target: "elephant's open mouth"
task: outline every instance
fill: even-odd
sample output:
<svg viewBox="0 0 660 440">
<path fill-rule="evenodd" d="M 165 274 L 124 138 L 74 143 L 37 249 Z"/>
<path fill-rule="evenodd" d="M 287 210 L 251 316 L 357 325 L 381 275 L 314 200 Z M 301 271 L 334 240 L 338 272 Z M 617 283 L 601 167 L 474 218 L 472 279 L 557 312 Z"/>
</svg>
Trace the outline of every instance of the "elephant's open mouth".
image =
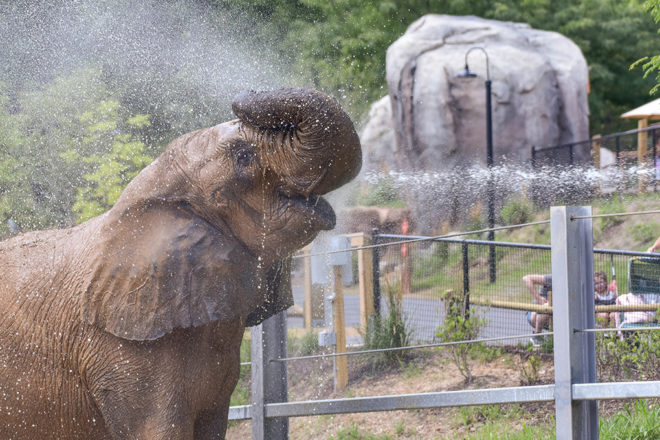
<svg viewBox="0 0 660 440">
<path fill-rule="evenodd" d="M 314 195 L 307 198 L 300 196 L 293 196 L 293 197 L 282 195 L 282 196 L 287 202 L 287 207 L 303 211 L 312 217 L 312 221 L 316 226 L 322 230 L 330 230 L 334 228 L 336 223 L 336 218 L 334 210 L 326 200 L 320 196 L 316 196 Z"/>
</svg>

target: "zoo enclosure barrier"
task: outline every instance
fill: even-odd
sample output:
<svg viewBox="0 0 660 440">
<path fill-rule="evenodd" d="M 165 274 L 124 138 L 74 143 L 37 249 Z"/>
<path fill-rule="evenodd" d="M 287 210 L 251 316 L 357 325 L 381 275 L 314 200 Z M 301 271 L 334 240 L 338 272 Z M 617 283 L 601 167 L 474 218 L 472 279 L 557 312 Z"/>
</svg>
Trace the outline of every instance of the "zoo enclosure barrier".
<svg viewBox="0 0 660 440">
<path fill-rule="evenodd" d="M 252 404 L 230 408 L 230 419 L 252 419 L 253 439 L 288 439 L 288 417 L 364 412 L 526 402 L 554 402 L 557 438 L 566 439 L 598 439 L 597 400 L 609 399 L 650 398 L 660 397 L 660 381 L 597 383 L 595 353 L 595 309 L 593 298 L 594 251 L 592 244 L 592 216 L 590 207 L 552 207 L 551 212 L 551 271 L 553 275 L 553 308 L 555 383 L 549 385 L 398 395 L 287 402 L 287 386 L 286 357 L 286 318 L 284 313 L 274 316 L 258 327 L 252 328 Z"/>
<path fill-rule="evenodd" d="M 653 161 L 652 164 L 655 168 L 655 162 L 658 157 L 658 142 L 660 138 L 660 123 L 650 126 L 601 136 L 597 135 L 587 140 L 546 147 L 531 146 L 531 163 L 534 168 L 546 165 L 566 164 L 571 165 L 575 164 L 574 156 L 577 149 L 590 149 L 592 153 L 593 165 L 598 168 L 600 167 L 600 151 L 598 147 L 603 147 L 607 148 L 615 153 L 615 163 L 617 167 L 627 163 L 636 162 L 641 165 L 648 165 L 649 153 Z"/>
<path fill-rule="evenodd" d="M 420 344 L 436 342 L 436 330 L 443 324 L 445 317 L 444 295 L 449 291 L 465 295 L 467 307 L 485 317 L 485 324 L 480 334 L 487 339 L 513 335 L 531 335 L 532 329 L 527 320 L 528 312 L 550 311 L 548 307 L 532 303 L 533 296 L 522 281 L 525 274 L 547 274 L 551 272 L 551 245 L 546 245 L 393 234 L 381 234 L 374 230 L 371 237 L 360 234 L 349 234 L 354 253 L 351 267 L 355 284 L 342 286 L 345 317 L 343 325 L 333 328 L 338 333 L 345 331 L 344 326 L 354 335 L 357 329 L 364 330 L 369 317 L 377 313 L 388 314 L 388 296 L 393 294 L 400 307 L 411 337 L 410 342 Z M 312 283 L 311 260 L 318 259 L 327 265 L 323 254 L 305 253 L 303 257 L 304 263 L 294 280 L 294 290 L 305 293 L 296 295 L 298 315 L 289 312 L 288 327 L 332 327 L 329 319 L 323 319 L 323 295 L 333 297 L 336 289 L 328 283 L 324 290 Z M 628 259 L 635 257 L 649 257 L 649 253 L 609 249 L 594 249 L 594 270 L 606 272 L 609 283 L 615 275 L 620 294 L 627 293 L 628 277 Z M 496 250 L 496 282 L 490 282 L 489 249 L 493 245 Z M 495 344 L 528 343 L 529 337 L 490 343 Z M 359 345 L 360 341 L 354 339 L 348 345 Z M 330 303 L 326 301 L 325 308 L 330 309 Z M 327 273 L 333 272 L 330 265 Z"/>
</svg>

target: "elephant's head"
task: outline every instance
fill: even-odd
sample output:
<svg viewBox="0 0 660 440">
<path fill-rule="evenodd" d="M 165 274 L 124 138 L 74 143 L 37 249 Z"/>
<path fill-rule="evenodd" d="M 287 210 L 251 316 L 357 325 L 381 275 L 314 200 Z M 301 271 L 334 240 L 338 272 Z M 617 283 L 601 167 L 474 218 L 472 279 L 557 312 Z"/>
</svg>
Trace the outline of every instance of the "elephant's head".
<svg viewBox="0 0 660 440">
<path fill-rule="evenodd" d="M 289 88 L 270 92 L 243 92 L 233 101 L 233 110 L 239 119 L 184 135 L 172 142 L 163 154 L 132 181 L 111 211 L 104 216 L 100 236 L 106 244 L 87 287 L 83 312 L 88 320 L 115 334 L 133 339 L 153 339 L 177 327 L 201 324 L 244 312 L 249 313 L 247 324 L 254 324 L 291 305 L 288 269 L 292 252 L 313 240 L 319 231 L 334 228 L 335 220 L 333 209 L 321 196 L 351 180 L 359 171 L 361 164 L 360 142 L 352 123 L 335 100 L 315 90 Z M 232 291 L 256 291 L 263 285 L 267 287 L 255 298 L 234 298 Z M 250 284 L 257 274 L 233 273 L 240 270 L 261 272 L 261 281 Z M 132 300 L 116 292 L 131 292 Z"/>
</svg>

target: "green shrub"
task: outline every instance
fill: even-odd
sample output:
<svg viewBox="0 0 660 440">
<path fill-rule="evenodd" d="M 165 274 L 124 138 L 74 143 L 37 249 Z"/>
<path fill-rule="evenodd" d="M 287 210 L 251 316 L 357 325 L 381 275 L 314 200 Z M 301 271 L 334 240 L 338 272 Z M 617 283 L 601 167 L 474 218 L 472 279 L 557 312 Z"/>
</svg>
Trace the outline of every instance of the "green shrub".
<svg viewBox="0 0 660 440">
<path fill-rule="evenodd" d="M 364 334 L 364 343 L 366 349 L 382 349 L 404 347 L 410 344 L 411 333 L 403 315 L 402 307 L 398 291 L 401 287 L 397 285 L 394 286 L 388 283 L 386 286 L 386 292 L 388 304 L 387 314 L 385 316 L 379 315 L 375 315 L 368 321 L 366 330 Z M 405 351 L 400 350 L 398 351 L 385 351 L 371 356 L 373 366 L 384 365 L 392 366 L 400 364 L 406 356 Z"/>
<path fill-rule="evenodd" d="M 660 333 L 653 331 L 642 331 L 644 332 L 629 333 L 622 339 L 615 335 L 609 337 L 601 334 L 596 334 L 596 357 L 599 380 L 606 381 L 649 380 L 660 380 L 660 371 L 657 367 L 660 363 Z"/>
<path fill-rule="evenodd" d="M 368 187 L 366 192 L 357 197 L 358 205 L 369 206 L 405 207 L 405 203 L 401 199 L 393 178 L 388 176 L 379 179 L 375 184 Z"/>
<path fill-rule="evenodd" d="M 477 338 L 481 329 L 485 326 L 485 319 L 473 312 L 471 313 L 466 310 L 466 302 L 464 293 L 458 293 L 450 290 L 445 292 L 443 299 L 445 306 L 445 315 L 443 323 L 436 331 L 436 338 L 441 342 L 451 342 L 472 340 Z M 464 344 L 451 345 L 443 347 L 444 350 L 449 352 L 452 360 L 464 378 L 466 384 L 471 382 L 473 378 L 470 365 L 470 358 L 474 355 L 484 350 L 484 343 L 468 343 Z"/>
<path fill-rule="evenodd" d="M 314 331 L 310 329 L 303 335 L 300 341 L 300 346 L 299 351 L 300 355 L 305 356 L 314 354 L 319 352 L 320 348 L 318 340 L 318 335 Z"/>
<path fill-rule="evenodd" d="M 599 214 L 609 214 L 625 212 L 626 210 L 622 198 L 616 195 L 603 201 L 597 212 Z M 603 217 L 599 219 L 599 226 L 601 230 L 605 230 L 620 224 L 624 221 L 623 217 L 616 216 L 614 217 Z"/>
<path fill-rule="evenodd" d="M 660 226 L 655 222 L 649 221 L 647 222 L 638 224 L 631 226 L 629 230 L 629 234 L 635 241 L 640 242 L 644 244 L 644 250 L 648 247 L 648 243 L 652 243 L 656 240 Z"/>
<path fill-rule="evenodd" d="M 508 199 L 500 211 L 500 218 L 503 224 L 508 225 L 522 224 L 530 221 L 534 213 L 534 204 L 525 197 L 513 197 Z"/>
</svg>

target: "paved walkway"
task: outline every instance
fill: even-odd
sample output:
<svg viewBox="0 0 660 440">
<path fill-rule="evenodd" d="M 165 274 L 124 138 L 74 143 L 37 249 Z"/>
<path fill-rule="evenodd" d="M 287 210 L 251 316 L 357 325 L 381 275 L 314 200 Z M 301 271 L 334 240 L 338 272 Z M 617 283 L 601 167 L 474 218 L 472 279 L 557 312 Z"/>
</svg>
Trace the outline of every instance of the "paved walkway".
<svg viewBox="0 0 660 440">
<path fill-rule="evenodd" d="M 411 297 L 403 297 L 403 309 L 414 343 L 428 343 L 433 342 L 436 329 L 442 322 L 444 318 L 444 306 L 441 300 L 428 299 Z M 532 333 L 532 329 L 526 321 L 525 312 L 521 311 L 497 308 L 488 308 L 475 305 L 473 309 L 485 317 L 486 324 L 480 336 L 484 338 L 504 337 Z M 360 319 L 359 296 L 355 294 L 344 294 L 345 323 L 347 327 L 360 328 Z M 294 303 L 302 308 L 304 297 L 304 292 L 301 286 L 293 286 Z M 288 317 L 288 324 L 289 328 L 303 328 L 303 317 Z M 494 343 L 510 345 L 520 342 L 527 343 L 530 339 L 526 337 L 522 339 L 513 339 Z M 347 345 L 362 345 L 362 338 L 358 336 L 347 339 Z M 381 310 L 386 313 L 387 307 L 384 298 L 381 302 Z M 314 322 L 314 327 L 324 327 L 323 322 Z"/>
</svg>

